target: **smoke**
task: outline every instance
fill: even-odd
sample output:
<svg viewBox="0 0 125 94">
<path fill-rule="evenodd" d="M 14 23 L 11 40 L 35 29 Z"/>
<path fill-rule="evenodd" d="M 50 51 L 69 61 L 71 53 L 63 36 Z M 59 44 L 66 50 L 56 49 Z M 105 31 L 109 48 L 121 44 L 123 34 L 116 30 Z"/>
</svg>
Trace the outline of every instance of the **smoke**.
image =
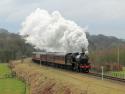
<svg viewBox="0 0 125 94">
<path fill-rule="evenodd" d="M 43 49 L 48 50 L 46 51 L 57 52 L 80 52 L 82 51 L 82 47 L 85 51 L 88 51 L 88 40 L 87 40 L 85 32 L 86 31 L 85 27 L 84 29 L 80 27 L 74 22 L 66 19 L 62 17 L 60 13 L 57 11 L 56 11 L 51 14 L 50 14 L 45 10 L 39 9 L 39 8 L 37 9 L 29 15 L 23 23 L 22 25 L 22 29 L 20 31 L 20 35 L 25 36 L 25 38 L 26 42 L 31 44 L 37 48 L 42 50 Z"/>
</svg>

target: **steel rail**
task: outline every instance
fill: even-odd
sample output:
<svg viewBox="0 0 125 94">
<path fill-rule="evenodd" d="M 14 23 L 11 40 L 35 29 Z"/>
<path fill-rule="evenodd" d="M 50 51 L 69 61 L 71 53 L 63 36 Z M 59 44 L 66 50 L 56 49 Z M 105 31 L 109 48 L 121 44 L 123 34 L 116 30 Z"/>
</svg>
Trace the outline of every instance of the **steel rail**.
<svg viewBox="0 0 125 94">
<path fill-rule="evenodd" d="M 73 73 L 79 73 L 80 75 L 84 75 L 82 74 L 87 75 L 98 77 L 100 77 L 101 79 L 102 75 L 101 74 L 93 72 L 85 73 L 74 71 L 73 70 L 64 68 L 51 66 L 49 65 L 45 65 L 43 64 L 41 65 L 49 67 L 60 70 L 63 71 L 61 70 Z M 103 78 L 115 81 L 124 82 L 125 84 L 125 79 L 111 76 L 105 75 L 103 75 Z"/>
</svg>

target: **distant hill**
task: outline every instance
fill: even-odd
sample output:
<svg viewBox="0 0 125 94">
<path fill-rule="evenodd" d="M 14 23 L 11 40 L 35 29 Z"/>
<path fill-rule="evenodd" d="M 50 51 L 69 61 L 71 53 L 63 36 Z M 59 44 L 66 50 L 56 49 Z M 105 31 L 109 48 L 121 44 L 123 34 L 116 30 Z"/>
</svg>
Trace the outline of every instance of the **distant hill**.
<svg viewBox="0 0 125 94">
<path fill-rule="evenodd" d="M 89 43 L 89 49 L 92 50 L 99 50 L 113 48 L 120 46 L 125 45 L 125 41 L 121 39 L 115 38 L 117 37 L 110 36 L 106 36 L 101 34 L 99 35 L 91 35 L 88 33 L 87 32 L 87 36 Z"/>
<path fill-rule="evenodd" d="M 0 33 L 8 33 L 8 30 L 4 29 L 5 28 L 0 28 Z"/>
<path fill-rule="evenodd" d="M 0 28 L 0 62 L 7 62 L 12 59 L 16 59 L 20 58 L 24 55 L 26 56 L 30 56 L 33 50 L 34 50 L 32 46 L 28 44 L 26 44 L 24 40 L 17 34 L 12 33 L 8 32 L 8 30 Z"/>
</svg>

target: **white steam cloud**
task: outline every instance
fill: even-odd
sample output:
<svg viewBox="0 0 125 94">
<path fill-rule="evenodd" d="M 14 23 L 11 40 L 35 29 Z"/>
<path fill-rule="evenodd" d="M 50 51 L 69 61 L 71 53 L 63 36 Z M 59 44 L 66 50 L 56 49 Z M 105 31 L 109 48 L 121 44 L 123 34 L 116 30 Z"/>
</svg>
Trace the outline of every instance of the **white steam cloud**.
<svg viewBox="0 0 125 94">
<path fill-rule="evenodd" d="M 88 51 L 88 42 L 85 32 L 87 30 L 80 27 L 74 22 L 63 18 L 59 12 L 57 11 L 56 11 L 51 14 L 50 14 L 45 10 L 39 9 L 39 8 L 37 9 L 29 15 L 23 23 L 22 25 L 22 29 L 20 31 L 20 35 L 25 36 L 26 42 L 31 44 L 35 46 L 35 48 L 44 49 L 48 51 L 55 52 L 81 52 L 83 48 L 86 51 Z"/>
</svg>

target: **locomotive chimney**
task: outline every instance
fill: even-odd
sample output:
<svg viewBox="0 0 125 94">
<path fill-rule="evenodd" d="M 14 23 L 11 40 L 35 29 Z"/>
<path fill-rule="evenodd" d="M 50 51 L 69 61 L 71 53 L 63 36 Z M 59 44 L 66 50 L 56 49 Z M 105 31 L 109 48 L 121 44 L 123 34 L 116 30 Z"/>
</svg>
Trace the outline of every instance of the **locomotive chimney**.
<svg viewBox="0 0 125 94">
<path fill-rule="evenodd" d="M 82 53 L 86 52 L 85 51 L 83 47 L 82 49 Z"/>
</svg>

